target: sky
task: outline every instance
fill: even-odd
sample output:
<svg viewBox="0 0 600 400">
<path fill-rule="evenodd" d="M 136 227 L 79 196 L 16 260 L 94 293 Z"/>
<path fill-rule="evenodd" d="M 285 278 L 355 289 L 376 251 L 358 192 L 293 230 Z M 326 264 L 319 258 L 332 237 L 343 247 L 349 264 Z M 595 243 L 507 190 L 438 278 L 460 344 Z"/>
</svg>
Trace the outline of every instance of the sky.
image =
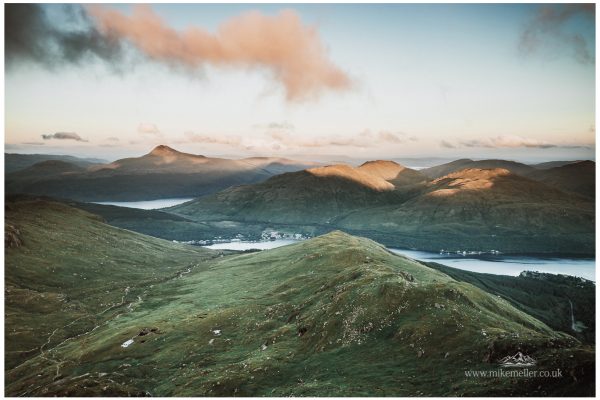
<svg viewBox="0 0 600 400">
<path fill-rule="evenodd" d="M 6 152 L 67 154 L 115 159 L 147 153 L 154 145 L 165 144 L 184 152 L 207 155 L 323 157 L 333 155 L 370 159 L 413 157 L 496 158 L 537 161 L 556 159 L 594 159 L 595 147 L 595 5 L 492 4 L 280 5 L 225 4 L 141 5 L 45 5 L 5 5 L 5 148 Z"/>
</svg>

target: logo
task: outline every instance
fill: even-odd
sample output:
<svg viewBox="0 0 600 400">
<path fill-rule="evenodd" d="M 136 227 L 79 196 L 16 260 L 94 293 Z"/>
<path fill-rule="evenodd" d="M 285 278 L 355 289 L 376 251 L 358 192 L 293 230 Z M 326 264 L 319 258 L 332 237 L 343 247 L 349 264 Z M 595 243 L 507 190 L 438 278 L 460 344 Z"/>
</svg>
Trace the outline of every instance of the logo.
<svg viewBox="0 0 600 400">
<path fill-rule="evenodd" d="M 536 365 L 536 361 L 533 357 L 526 355 L 521 352 L 519 352 L 512 356 L 507 356 L 498 361 L 503 367 L 528 367 Z"/>
</svg>

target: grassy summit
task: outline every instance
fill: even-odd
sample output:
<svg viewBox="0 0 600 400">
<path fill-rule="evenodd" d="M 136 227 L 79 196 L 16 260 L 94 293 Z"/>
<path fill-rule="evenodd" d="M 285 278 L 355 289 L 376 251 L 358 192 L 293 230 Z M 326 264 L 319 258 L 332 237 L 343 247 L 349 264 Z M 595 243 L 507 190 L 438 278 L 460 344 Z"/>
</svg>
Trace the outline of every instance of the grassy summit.
<svg viewBox="0 0 600 400">
<path fill-rule="evenodd" d="M 91 215 L 66 206 L 47 202 L 23 202 L 9 205 L 8 220 L 22 244 L 7 249 L 7 332 L 15 332 L 7 344 L 6 395 L 113 395 L 196 396 L 200 395 L 257 396 L 318 395 L 322 396 L 425 395 L 593 394 L 593 348 L 551 328 L 496 296 L 408 258 L 394 255 L 377 243 L 337 231 L 300 243 L 258 253 L 220 256 L 215 253 L 174 244 L 110 227 Z M 466 379 L 464 370 L 495 370 L 499 359 L 520 351 L 536 358 L 538 369 L 548 370 L 560 367 L 566 373 L 562 379 Z M 30 356 L 21 357 L 14 351 L 35 348 Z"/>
</svg>

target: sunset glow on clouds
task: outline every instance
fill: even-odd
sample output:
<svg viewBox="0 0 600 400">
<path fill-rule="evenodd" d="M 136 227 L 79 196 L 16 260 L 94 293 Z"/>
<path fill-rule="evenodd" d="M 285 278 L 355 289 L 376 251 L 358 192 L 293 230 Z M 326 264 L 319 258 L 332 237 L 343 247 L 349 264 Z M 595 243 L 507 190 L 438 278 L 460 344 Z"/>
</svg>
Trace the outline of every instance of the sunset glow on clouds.
<svg viewBox="0 0 600 400">
<path fill-rule="evenodd" d="M 236 155 L 343 154 L 375 158 L 435 155 L 480 157 L 545 157 L 592 158 L 595 144 L 594 6 L 536 5 L 190 5 L 114 6 L 43 5 L 7 6 L 6 17 L 6 141 L 8 151 L 72 153 L 110 157 L 140 154 L 157 144 L 171 144 L 191 153 Z"/>
<path fill-rule="evenodd" d="M 284 10 L 271 17 L 258 12 L 250 12 L 231 18 L 220 25 L 216 35 L 197 27 L 191 27 L 181 32 L 171 29 L 149 6 L 139 5 L 134 7 L 132 16 L 101 6 L 89 7 L 91 15 L 95 18 L 103 32 L 110 37 L 126 39 L 151 59 L 158 60 L 169 65 L 177 65 L 194 69 L 206 64 L 221 66 L 267 68 L 284 86 L 287 100 L 297 100 L 318 95 L 323 89 L 342 90 L 349 89 L 351 85 L 350 78 L 329 60 L 315 28 L 304 25 L 297 13 L 291 10 Z"/>
</svg>

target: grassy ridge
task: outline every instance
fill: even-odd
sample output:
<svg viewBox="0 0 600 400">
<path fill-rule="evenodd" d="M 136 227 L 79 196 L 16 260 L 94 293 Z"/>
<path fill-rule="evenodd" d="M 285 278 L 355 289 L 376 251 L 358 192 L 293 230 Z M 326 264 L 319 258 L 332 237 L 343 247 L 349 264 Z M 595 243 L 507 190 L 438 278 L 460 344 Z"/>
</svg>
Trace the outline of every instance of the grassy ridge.
<svg viewBox="0 0 600 400">
<path fill-rule="evenodd" d="M 198 264 L 203 260 L 215 256 L 215 252 L 175 244 L 111 227 L 101 222 L 99 217 L 58 203 L 41 200 L 26 200 L 7 203 L 5 224 L 14 228 L 21 245 L 6 248 L 5 281 L 6 327 L 6 366 L 13 367 L 68 338 L 86 331 L 112 318 L 134 303 L 145 286 L 160 282 Z"/>
<path fill-rule="evenodd" d="M 554 329 L 565 332 L 591 344 L 595 343 L 595 294 L 596 286 L 593 282 L 570 276 L 530 272 L 524 272 L 518 277 L 506 276 L 472 272 L 449 267 L 441 264 L 430 262 L 423 263 L 448 275 L 458 281 L 467 282 L 485 291 L 502 297 L 519 309 L 524 311 L 542 321 Z M 581 321 L 585 327 L 577 327 L 573 330 L 571 314 L 571 302 L 576 321 Z"/>
<path fill-rule="evenodd" d="M 5 374 L 8 395 L 119 395 L 192 396 L 205 395 L 252 396 L 321 395 L 356 396 L 593 394 L 593 348 L 553 329 L 501 298 L 413 260 L 392 254 L 376 242 L 337 232 L 289 246 L 258 253 L 215 257 L 215 253 L 168 243 L 106 226 L 89 214 L 56 203 L 22 202 L 9 209 L 10 223 L 17 228 L 23 244 L 7 250 L 7 286 L 16 291 L 30 290 L 36 293 L 26 300 L 9 293 L 6 321 L 7 331 L 22 331 L 10 340 L 11 350 L 40 345 L 42 351 L 11 365 Z M 520 381 L 464 378 L 465 369 L 496 369 L 498 359 L 521 350 L 537 358 L 539 369 L 563 368 L 565 379 L 524 379 Z M 120 345 L 131 339 L 134 343 L 125 348 Z"/>
</svg>

